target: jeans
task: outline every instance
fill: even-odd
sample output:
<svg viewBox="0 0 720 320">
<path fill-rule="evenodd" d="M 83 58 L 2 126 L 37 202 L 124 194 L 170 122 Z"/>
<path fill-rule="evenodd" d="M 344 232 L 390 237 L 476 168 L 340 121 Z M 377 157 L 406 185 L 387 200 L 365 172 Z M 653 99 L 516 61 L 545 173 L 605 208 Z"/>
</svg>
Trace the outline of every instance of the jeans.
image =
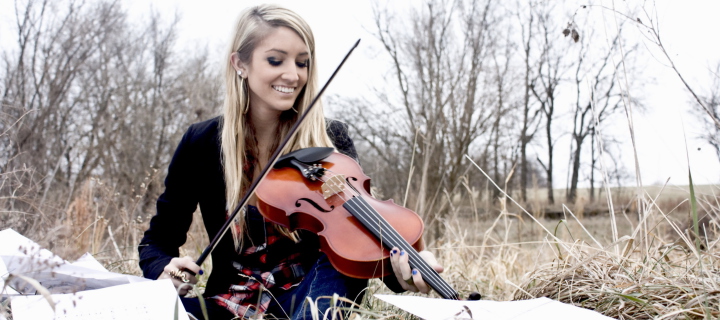
<svg viewBox="0 0 720 320">
<path fill-rule="evenodd" d="M 310 297 L 317 306 L 319 314 L 319 319 L 323 319 L 323 315 L 331 306 L 331 298 L 319 298 L 317 297 L 338 295 L 360 303 L 367 285 L 367 280 L 347 277 L 338 272 L 330 263 L 326 255 L 322 253 L 316 263 L 310 268 L 301 282 L 296 286 L 286 291 L 282 290 L 273 290 L 276 299 L 270 303 L 267 313 L 279 319 L 307 320 L 312 319 L 312 310 L 306 302 L 306 297 Z M 235 318 L 228 310 L 216 304 L 213 299 L 205 299 L 210 320 L 222 320 Z M 187 312 L 202 320 L 202 312 L 197 298 L 181 298 Z M 336 306 L 345 307 L 350 307 L 348 303 L 340 302 Z"/>
<path fill-rule="evenodd" d="M 332 298 L 317 298 L 325 296 L 331 297 L 335 294 L 360 303 L 364 294 L 364 290 L 367 286 L 367 280 L 351 278 L 343 275 L 336 270 L 330 263 L 326 255 L 322 253 L 318 260 L 312 267 L 298 286 L 294 287 L 280 295 L 276 296 L 276 302 L 270 304 L 268 312 L 281 319 L 306 320 L 313 319 L 312 314 L 312 309 L 307 302 L 306 297 L 310 297 L 315 305 L 316 303 L 319 314 L 319 319 L 323 319 L 323 314 L 325 314 L 331 306 Z M 349 303 L 341 302 L 335 306 L 344 307 L 350 307 Z"/>
</svg>

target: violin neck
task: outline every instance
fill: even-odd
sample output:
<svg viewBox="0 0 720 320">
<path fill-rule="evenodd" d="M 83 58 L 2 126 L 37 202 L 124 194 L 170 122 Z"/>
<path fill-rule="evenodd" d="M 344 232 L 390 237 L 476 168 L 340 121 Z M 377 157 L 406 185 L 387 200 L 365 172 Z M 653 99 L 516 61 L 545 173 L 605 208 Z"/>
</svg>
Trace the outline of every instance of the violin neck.
<svg viewBox="0 0 720 320">
<path fill-rule="evenodd" d="M 429 265 L 407 241 L 361 196 L 356 196 L 345 202 L 342 206 L 355 217 L 389 250 L 394 247 L 404 250 L 409 256 L 409 263 L 411 267 L 419 270 L 425 282 L 445 299 L 459 300 L 458 293 Z"/>
</svg>

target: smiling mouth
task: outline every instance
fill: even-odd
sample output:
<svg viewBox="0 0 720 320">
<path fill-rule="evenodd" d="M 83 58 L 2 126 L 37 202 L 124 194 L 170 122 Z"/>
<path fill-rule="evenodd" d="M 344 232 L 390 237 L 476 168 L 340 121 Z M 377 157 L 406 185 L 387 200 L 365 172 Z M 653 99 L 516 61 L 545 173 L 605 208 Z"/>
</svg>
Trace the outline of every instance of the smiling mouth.
<svg viewBox="0 0 720 320">
<path fill-rule="evenodd" d="M 295 89 L 294 87 L 276 86 L 272 86 L 274 90 L 275 90 L 282 93 L 292 93 L 296 90 Z"/>
</svg>

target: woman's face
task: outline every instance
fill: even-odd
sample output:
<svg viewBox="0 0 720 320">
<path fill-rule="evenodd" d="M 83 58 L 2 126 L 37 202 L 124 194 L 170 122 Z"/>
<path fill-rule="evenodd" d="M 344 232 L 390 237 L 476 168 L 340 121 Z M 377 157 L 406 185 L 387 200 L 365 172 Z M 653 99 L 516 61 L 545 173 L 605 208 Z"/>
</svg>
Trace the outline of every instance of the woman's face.
<svg viewBox="0 0 720 320">
<path fill-rule="evenodd" d="M 274 112 L 278 113 L 292 108 L 299 94 L 307 82 L 309 61 L 309 51 L 302 39 L 295 31 L 286 27 L 277 27 L 254 49 L 250 63 L 244 64 L 240 63 L 243 74 L 249 86 L 250 96 L 250 108 L 256 113 Z"/>
</svg>

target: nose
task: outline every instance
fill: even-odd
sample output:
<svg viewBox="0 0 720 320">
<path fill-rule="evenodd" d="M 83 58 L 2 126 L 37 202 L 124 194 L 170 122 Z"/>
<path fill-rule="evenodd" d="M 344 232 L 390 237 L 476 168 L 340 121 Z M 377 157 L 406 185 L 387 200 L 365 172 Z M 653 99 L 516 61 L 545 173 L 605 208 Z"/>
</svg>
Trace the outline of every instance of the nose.
<svg viewBox="0 0 720 320">
<path fill-rule="evenodd" d="M 300 77 L 299 73 L 301 72 L 300 68 L 292 64 L 292 65 L 284 70 L 282 74 L 282 79 L 290 82 L 294 82 L 299 81 Z"/>
</svg>

